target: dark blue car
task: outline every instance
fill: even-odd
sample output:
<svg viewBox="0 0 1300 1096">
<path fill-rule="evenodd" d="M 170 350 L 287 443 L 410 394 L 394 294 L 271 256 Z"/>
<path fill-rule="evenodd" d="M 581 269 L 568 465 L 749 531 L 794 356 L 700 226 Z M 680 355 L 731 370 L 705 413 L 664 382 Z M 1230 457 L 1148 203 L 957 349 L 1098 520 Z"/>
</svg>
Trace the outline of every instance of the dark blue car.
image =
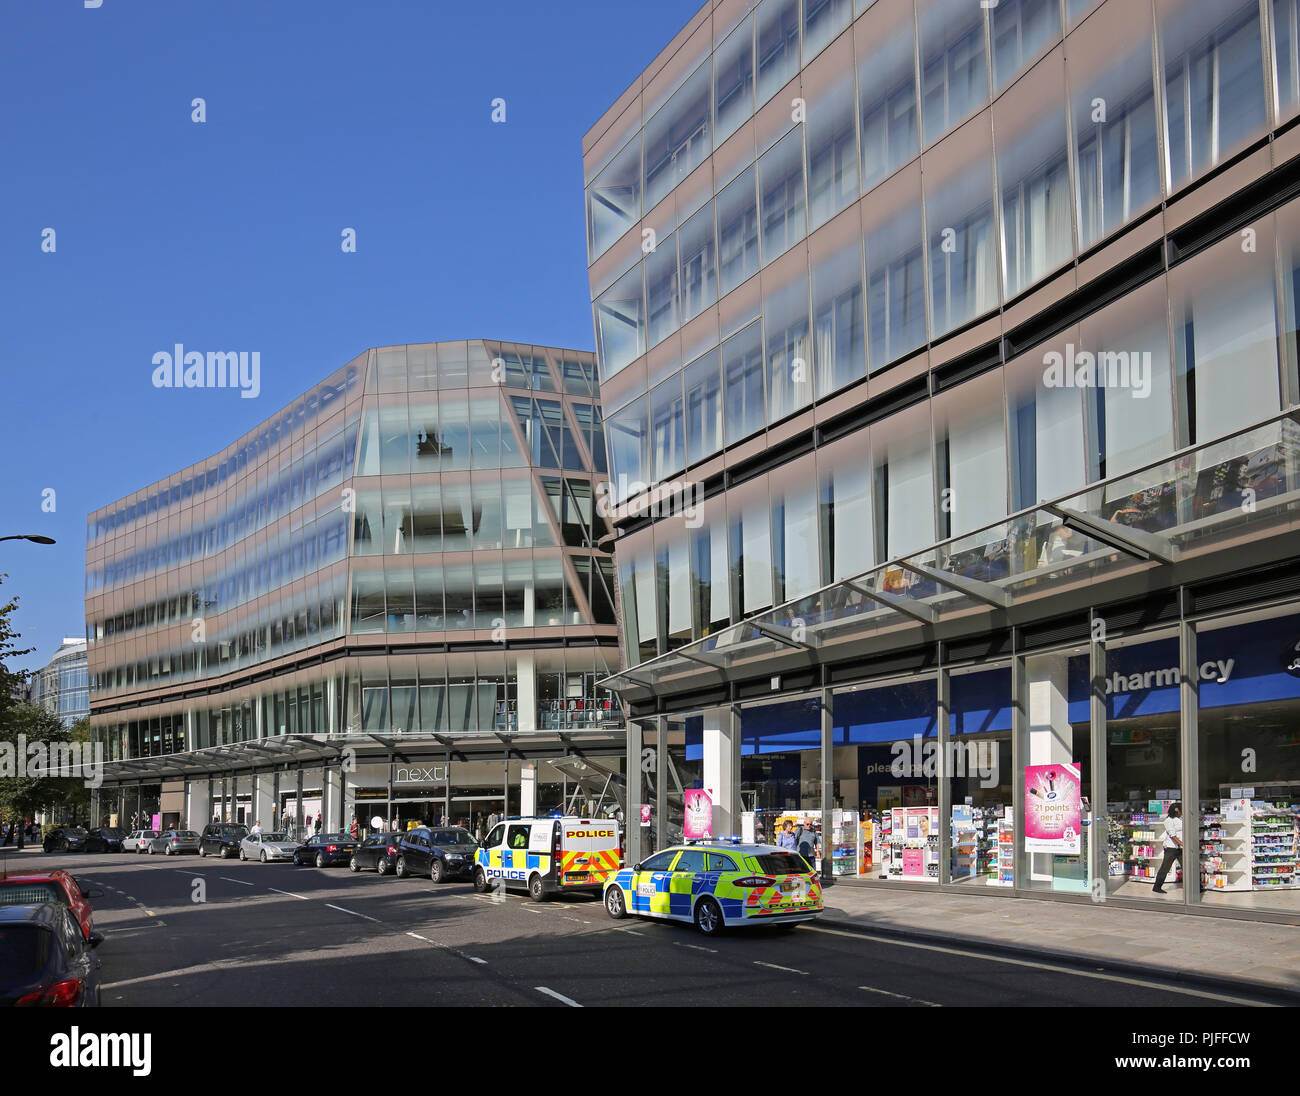
<svg viewBox="0 0 1300 1096">
<path fill-rule="evenodd" d="M 324 867 L 336 864 L 349 864 L 358 842 L 347 833 L 321 834 L 315 835 L 297 848 L 293 855 L 293 865 L 313 864 L 317 867 Z"/>
<path fill-rule="evenodd" d="M 97 1006 L 99 1002 L 99 980 L 100 962 L 93 951 L 104 939 L 97 931 L 85 937 L 71 910 L 54 902 L 36 905 L 0 907 L 0 1006 L 73 1007 Z"/>
</svg>

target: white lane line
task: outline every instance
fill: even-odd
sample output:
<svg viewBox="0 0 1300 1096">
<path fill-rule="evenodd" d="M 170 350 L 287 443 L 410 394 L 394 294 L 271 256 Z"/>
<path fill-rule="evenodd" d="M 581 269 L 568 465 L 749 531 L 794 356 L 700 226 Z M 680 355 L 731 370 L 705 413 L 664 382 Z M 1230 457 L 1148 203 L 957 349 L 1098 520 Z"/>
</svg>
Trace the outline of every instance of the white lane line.
<svg viewBox="0 0 1300 1096">
<path fill-rule="evenodd" d="M 640 937 L 644 937 L 646 934 L 637 930 L 627 929 L 616 929 L 615 931 L 621 932 L 626 934 L 633 935 Z"/>
<path fill-rule="evenodd" d="M 902 994 L 895 993 L 874 987 L 868 986 L 859 986 L 858 988 L 862 990 L 883 995 L 894 998 L 916 1002 L 931 1007 L 942 1007 L 940 1004 Z"/>
<path fill-rule="evenodd" d="M 1106 973 L 1084 971 L 1062 965 L 984 954 L 968 950 L 878 936 L 867 933 L 850 932 L 811 925 L 804 927 L 804 931 L 821 933 L 859 939 L 868 939 L 881 943 L 978 959 L 986 961 L 1050 971 L 1055 973 L 1115 982 L 1237 1004 L 1261 1007 L 1280 1007 L 1268 1002 L 1261 1002 L 1234 996 Z"/>
<path fill-rule="evenodd" d="M 301 900 L 309 900 L 304 896 L 274 888 L 268 888 L 271 892 L 278 893 L 297 898 Z"/>
<path fill-rule="evenodd" d="M 255 885 L 253 883 L 229 877 L 217 877 L 220 879 L 251 887 Z"/>
<path fill-rule="evenodd" d="M 717 950 L 693 944 L 688 944 L 680 942 L 674 941 L 674 946 L 677 946 L 705 952 L 713 954 L 717 954 Z"/>
<path fill-rule="evenodd" d="M 194 872 L 183 869 L 172 869 L 178 872 L 184 874 L 188 874 L 194 876 L 204 876 L 208 873 L 202 872 Z"/>
<path fill-rule="evenodd" d="M 375 923 L 382 923 L 379 919 L 329 903 L 325 903 L 326 906 L 353 916 L 359 917 Z"/>
<path fill-rule="evenodd" d="M 482 965 L 487 965 L 487 961 L 481 958 L 469 956 L 470 961 Z"/>
<path fill-rule="evenodd" d="M 785 972 L 803 975 L 807 975 L 808 972 L 789 967 L 781 966 L 760 961 L 754 961 L 754 965 L 757 965 Z"/>
<path fill-rule="evenodd" d="M 440 949 L 454 954 L 469 961 L 482 965 L 487 965 L 487 961 L 477 957 L 471 956 L 456 948 L 446 944 L 425 937 L 417 933 L 408 931 L 406 935 L 431 945 Z"/>
<path fill-rule="evenodd" d="M 539 992 L 549 996 L 571 1007 L 580 1008 L 583 1006 L 569 998 L 555 991 L 543 986 L 533 987 Z"/>
</svg>

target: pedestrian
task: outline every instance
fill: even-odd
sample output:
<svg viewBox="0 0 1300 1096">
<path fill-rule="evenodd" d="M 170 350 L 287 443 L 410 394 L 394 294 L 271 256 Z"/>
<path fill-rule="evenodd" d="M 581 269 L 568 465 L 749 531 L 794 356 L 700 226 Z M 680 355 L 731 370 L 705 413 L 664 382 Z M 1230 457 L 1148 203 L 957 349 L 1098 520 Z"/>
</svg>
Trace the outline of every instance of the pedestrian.
<svg viewBox="0 0 1300 1096">
<path fill-rule="evenodd" d="M 350 827 L 349 833 L 354 840 L 358 838 L 359 832 L 359 826 L 356 818 L 354 818 Z"/>
<path fill-rule="evenodd" d="M 257 836 L 262 834 L 262 825 L 260 820 L 256 820 L 250 832 L 250 836 Z"/>
<path fill-rule="evenodd" d="M 800 855 L 810 863 L 813 861 L 816 849 L 817 835 L 815 830 L 809 822 L 802 823 L 796 836 L 796 848 Z"/>
<path fill-rule="evenodd" d="M 1164 824 L 1163 858 L 1154 882 L 1153 893 L 1164 894 L 1163 884 L 1170 868 L 1176 862 L 1180 864 L 1183 845 L 1183 828 L 1180 803 L 1176 802 L 1170 805 Z"/>
<path fill-rule="evenodd" d="M 792 822 L 788 820 L 784 822 L 782 830 L 778 837 L 777 842 L 778 847 L 794 851 L 797 847 Z"/>
<path fill-rule="evenodd" d="M 321 832 L 322 826 L 322 816 L 320 812 L 317 813 L 314 825 L 314 831 L 317 835 Z"/>
</svg>

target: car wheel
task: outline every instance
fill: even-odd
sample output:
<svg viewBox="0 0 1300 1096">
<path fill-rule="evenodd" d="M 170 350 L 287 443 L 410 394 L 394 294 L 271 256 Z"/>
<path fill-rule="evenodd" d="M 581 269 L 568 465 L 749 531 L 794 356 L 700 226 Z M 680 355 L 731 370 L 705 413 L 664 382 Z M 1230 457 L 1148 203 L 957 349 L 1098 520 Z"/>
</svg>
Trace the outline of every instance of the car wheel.
<svg viewBox="0 0 1300 1096">
<path fill-rule="evenodd" d="M 360 871 L 360 866 L 355 855 L 350 858 L 349 865 L 350 871 L 356 873 Z"/>
<path fill-rule="evenodd" d="M 292 858 L 293 866 L 301 866 L 301 861 L 297 853 L 295 853 Z"/>
<path fill-rule="evenodd" d="M 207 854 L 205 846 L 201 843 L 198 851 L 201 858 L 205 858 Z"/>
<path fill-rule="evenodd" d="M 260 855 L 260 862 L 264 864 L 267 863 L 268 858 L 264 849 Z"/>
<path fill-rule="evenodd" d="M 406 878 L 410 875 L 404 856 L 399 856 L 396 861 L 395 872 L 397 878 L 402 879 Z"/>
<path fill-rule="evenodd" d="M 547 896 L 543 881 L 540 874 L 534 874 L 529 881 L 529 894 L 532 901 L 536 903 L 540 903 L 545 901 Z"/>
<path fill-rule="evenodd" d="M 627 908 L 624 894 L 620 886 L 613 884 L 605 891 L 604 905 L 609 916 L 614 919 L 624 919 L 627 915 Z"/>
<path fill-rule="evenodd" d="M 239 854 L 239 860 L 246 862 L 247 859 L 245 850 L 241 847 Z"/>
<path fill-rule="evenodd" d="M 173 854 L 173 849 L 171 845 L 168 845 L 165 850 L 165 855 L 169 856 Z"/>
<path fill-rule="evenodd" d="M 480 894 L 487 893 L 489 889 L 489 885 L 485 874 L 482 867 L 476 867 L 474 872 L 473 881 L 473 885 L 475 892 Z"/>
<path fill-rule="evenodd" d="M 431 882 L 435 884 L 440 884 L 445 881 L 446 871 L 444 863 L 440 860 L 436 860 L 431 864 L 430 873 Z"/>
<path fill-rule="evenodd" d="M 324 868 L 326 865 L 323 853 L 318 853 L 316 857 L 315 864 L 316 868 Z"/>
<path fill-rule="evenodd" d="M 703 935 L 712 937 L 721 933 L 723 926 L 723 915 L 720 907 L 712 898 L 706 897 L 700 900 L 695 909 L 694 920 L 696 927 Z"/>
<path fill-rule="evenodd" d="M 386 855 L 380 857 L 377 862 L 376 868 L 378 875 L 383 876 L 388 874 L 389 869 L 388 859 Z"/>
</svg>

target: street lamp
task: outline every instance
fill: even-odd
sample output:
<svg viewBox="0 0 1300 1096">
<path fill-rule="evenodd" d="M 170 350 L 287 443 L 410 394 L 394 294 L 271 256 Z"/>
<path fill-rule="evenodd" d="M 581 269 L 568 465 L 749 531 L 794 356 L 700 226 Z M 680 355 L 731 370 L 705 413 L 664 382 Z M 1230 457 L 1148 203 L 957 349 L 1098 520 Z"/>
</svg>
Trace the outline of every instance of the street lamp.
<svg viewBox="0 0 1300 1096">
<path fill-rule="evenodd" d="M 22 535 L 12 535 L 0 537 L 0 541 L 11 540 L 24 540 L 43 545 L 52 545 L 56 543 L 54 539 L 46 536 L 33 534 L 26 534 Z"/>
</svg>

